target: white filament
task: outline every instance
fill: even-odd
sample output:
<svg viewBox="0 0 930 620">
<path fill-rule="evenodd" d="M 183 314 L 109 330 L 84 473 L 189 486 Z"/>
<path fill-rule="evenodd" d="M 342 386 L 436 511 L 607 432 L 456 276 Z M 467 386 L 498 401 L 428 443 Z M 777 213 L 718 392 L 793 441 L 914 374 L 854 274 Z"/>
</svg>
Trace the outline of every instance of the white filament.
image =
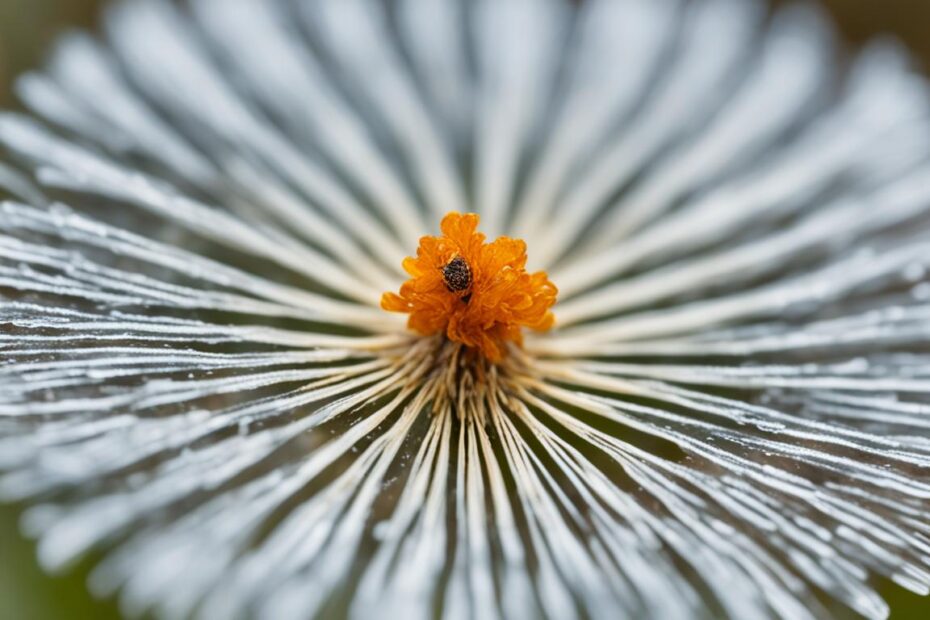
<svg viewBox="0 0 930 620">
<path fill-rule="evenodd" d="M 888 616 L 874 579 L 881 576 L 919 594 L 930 594 L 930 181 L 930 115 L 926 84 L 892 43 L 873 44 L 843 65 L 822 17 L 806 7 L 781 10 L 768 20 L 761 1 L 592 0 L 577 8 L 558 0 L 325 0 L 122 0 L 107 12 L 103 42 L 78 33 L 61 39 L 46 71 L 23 77 L 17 90 L 35 117 L 0 114 L 0 497 L 28 503 L 23 529 L 39 540 L 39 559 L 49 570 L 62 570 L 91 551 L 104 553 L 90 584 L 101 595 L 119 592 L 125 612 L 163 617 L 656 618 L 827 619 L 839 604 L 869 619 Z M 531 264 L 546 268 L 560 291 L 556 330 L 533 334 L 499 366 L 471 363 L 462 350 L 412 333 L 378 306 L 381 292 L 398 289 L 401 259 L 452 210 L 479 212 L 489 237 L 505 233 L 527 240 Z"/>
</svg>

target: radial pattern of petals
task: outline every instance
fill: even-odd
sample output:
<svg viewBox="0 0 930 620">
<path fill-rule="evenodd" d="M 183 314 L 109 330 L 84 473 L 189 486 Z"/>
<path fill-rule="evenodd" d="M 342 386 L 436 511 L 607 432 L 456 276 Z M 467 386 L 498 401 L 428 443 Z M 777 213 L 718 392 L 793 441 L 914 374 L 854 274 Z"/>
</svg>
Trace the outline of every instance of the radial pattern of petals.
<svg viewBox="0 0 930 620">
<path fill-rule="evenodd" d="M 0 500 L 17 503 L 44 568 L 54 572 L 91 559 L 90 588 L 135 617 L 312 619 L 816 619 L 888 616 L 884 593 L 902 588 L 930 593 L 930 109 L 926 80 L 892 41 L 842 50 L 824 17 L 805 3 L 774 9 L 760 0 L 113 0 L 94 35 L 70 33 L 57 42 L 44 69 L 22 77 L 16 87 L 26 111 L 0 113 Z"/>
</svg>

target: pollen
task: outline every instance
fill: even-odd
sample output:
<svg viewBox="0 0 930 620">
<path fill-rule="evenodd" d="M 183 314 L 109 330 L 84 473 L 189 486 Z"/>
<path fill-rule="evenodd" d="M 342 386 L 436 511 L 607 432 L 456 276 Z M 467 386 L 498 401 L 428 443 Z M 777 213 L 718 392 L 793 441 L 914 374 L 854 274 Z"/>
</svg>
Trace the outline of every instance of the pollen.
<svg viewBox="0 0 930 620">
<path fill-rule="evenodd" d="M 400 288 L 399 294 L 388 292 L 383 295 L 381 305 L 384 310 L 409 314 L 408 328 L 423 335 L 444 334 L 447 339 L 479 352 L 490 361 L 497 362 L 506 356 L 508 343 L 522 345 L 524 328 L 545 332 L 554 325 L 554 316 L 551 309 L 556 300 L 558 291 L 545 272 L 527 273 L 527 247 L 524 241 L 503 236 L 488 243 L 484 234 L 478 232 L 479 215 L 451 212 L 441 222 L 441 236 L 425 236 L 421 238 L 416 257 L 407 257 L 402 266 L 410 277 Z"/>
</svg>

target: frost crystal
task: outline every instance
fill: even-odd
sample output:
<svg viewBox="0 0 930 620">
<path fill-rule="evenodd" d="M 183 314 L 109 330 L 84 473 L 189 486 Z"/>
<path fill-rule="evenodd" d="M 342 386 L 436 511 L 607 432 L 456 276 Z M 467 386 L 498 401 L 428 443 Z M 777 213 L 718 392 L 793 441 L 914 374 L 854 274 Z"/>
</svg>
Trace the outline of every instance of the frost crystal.
<svg viewBox="0 0 930 620">
<path fill-rule="evenodd" d="M 0 497 L 30 505 L 23 522 L 48 570 L 61 569 L 91 551 L 102 556 L 89 584 L 97 593 L 119 593 L 126 611 L 168 618 L 720 618 L 825 618 L 843 606 L 870 619 L 889 613 L 874 587 L 881 576 L 922 595 L 930 592 L 930 110 L 925 82 L 892 43 L 875 43 L 846 62 L 817 12 L 797 6 L 770 15 L 753 0 L 589 0 L 577 5 L 558 0 L 122 0 L 106 11 L 103 41 L 76 33 L 61 40 L 45 72 L 23 77 L 18 90 L 33 115 L 0 115 Z M 438 337 L 419 337 L 379 307 L 381 293 L 401 286 L 400 260 L 451 211 L 479 213 L 488 237 L 508 234 L 528 241 L 530 270 L 546 270 L 560 289 L 556 329 L 528 337 L 502 364 L 473 369 Z"/>
</svg>

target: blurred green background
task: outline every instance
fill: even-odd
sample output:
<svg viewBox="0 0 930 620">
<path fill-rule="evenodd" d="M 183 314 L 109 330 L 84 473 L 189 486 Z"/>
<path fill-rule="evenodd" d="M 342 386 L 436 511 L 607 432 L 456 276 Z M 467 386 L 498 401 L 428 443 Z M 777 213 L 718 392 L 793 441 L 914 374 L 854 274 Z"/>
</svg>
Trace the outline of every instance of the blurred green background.
<svg viewBox="0 0 930 620">
<path fill-rule="evenodd" d="M 120 618 L 115 603 L 96 601 L 87 594 L 84 585 L 88 567 L 77 567 L 66 575 L 51 577 L 44 575 L 34 560 L 34 546 L 17 535 L 18 507 L 0 507 L 0 620 L 57 620 L 86 619 L 103 620 Z M 58 33 L 67 28 L 93 25 L 100 0 L 0 0 L 0 106 L 14 105 L 11 86 L 15 75 L 41 62 L 43 52 Z M 879 33 L 891 32 L 903 39 L 921 60 L 922 67 L 930 67 L 930 0 L 822 0 L 847 36 L 854 43 Z M 915 596 L 889 584 L 882 588 L 893 607 L 893 620 L 925 620 L 930 618 L 930 600 Z"/>
</svg>

